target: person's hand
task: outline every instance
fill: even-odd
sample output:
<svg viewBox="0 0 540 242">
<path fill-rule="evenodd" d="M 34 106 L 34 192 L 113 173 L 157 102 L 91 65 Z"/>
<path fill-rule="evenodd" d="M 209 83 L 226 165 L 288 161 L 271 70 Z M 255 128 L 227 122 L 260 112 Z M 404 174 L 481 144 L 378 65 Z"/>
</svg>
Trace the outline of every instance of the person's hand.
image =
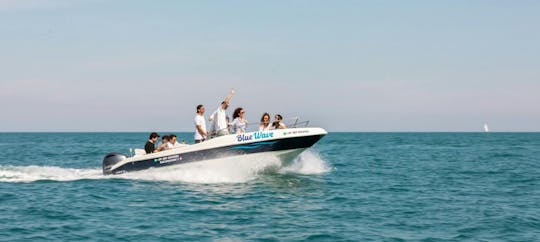
<svg viewBox="0 0 540 242">
<path fill-rule="evenodd" d="M 230 94 L 233 95 L 235 92 L 234 88 L 231 88 Z"/>
</svg>

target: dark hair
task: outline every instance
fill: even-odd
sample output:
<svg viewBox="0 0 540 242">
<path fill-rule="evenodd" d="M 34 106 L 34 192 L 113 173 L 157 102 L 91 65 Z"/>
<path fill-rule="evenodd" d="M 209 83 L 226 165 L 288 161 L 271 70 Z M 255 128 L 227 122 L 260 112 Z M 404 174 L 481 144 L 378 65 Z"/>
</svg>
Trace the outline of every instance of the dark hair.
<svg viewBox="0 0 540 242">
<path fill-rule="evenodd" d="M 281 115 L 279 114 L 274 115 L 279 118 L 278 119 L 278 120 L 274 122 L 273 122 L 272 126 L 276 129 L 278 129 L 280 126 L 280 121 L 283 119 Z"/>
<path fill-rule="evenodd" d="M 227 109 L 229 107 L 229 103 L 225 101 L 224 100 L 221 104 L 221 105 L 225 105 L 224 109 Z"/>
<path fill-rule="evenodd" d="M 243 109 L 242 107 L 239 107 L 235 109 L 233 113 L 233 120 L 238 117 L 239 117 L 240 113 Z"/>
<path fill-rule="evenodd" d="M 270 118 L 271 118 L 269 114 L 270 113 L 264 113 L 261 118 L 260 122 L 263 123 L 264 121 L 264 117 L 267 116 L 268 116 L 268 120 L 269 118 L 268 122 L 270 122 Z"/>
<path fill-rule="evenodd" d="M 174 135 L 176 134 L 172 134 L 168 135 L 169 137 L 169 139 L 171 139 L 178 136 Z"/>
<path fill-rule="evenodd" d="M 169 140 L 169 136 L 168 135 L 164 135 L 162 138 L 162 140 Z"/>
<path fill-rule="evenodd" d="M 198 114 L 199 110 L 204 106 L 201 104 L 200 104 L 198 105 L 197 105 L 196 109 Z"/>
<path fill-rule="evenodd" d="M 160 137 L 156 132 L 152 132 L 149 137 L 149 139 L 154 139 L 152 138 Z"/>
</svg>

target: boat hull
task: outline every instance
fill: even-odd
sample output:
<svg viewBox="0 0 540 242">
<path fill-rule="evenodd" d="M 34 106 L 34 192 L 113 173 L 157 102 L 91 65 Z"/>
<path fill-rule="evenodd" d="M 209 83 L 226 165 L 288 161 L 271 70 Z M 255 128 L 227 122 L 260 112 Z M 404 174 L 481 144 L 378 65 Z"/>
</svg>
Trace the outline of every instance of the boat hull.
<svg viewBox="0 0 540 242">
<path fill-rule="evenodd" d="M 140 157 L 130 158 L 123 158 L 116 156 L 114 164 L 107 163 L 105 159 L 113 159 L 105 157 L 103 164 L 103 172 L 105 175 L 122 173 L 169 166 L 195 162 L 255 154 L 260 154 L 269 153 L 274 154 L 285 164 L 290 162 L 305 149 L 310 147 L 322 138 L 327 133 L 324 130 L 317 132 L 307 129 L 301 131 L 293 129 L 288 130 L 268 132 L 266 136 L 257 140 L 253 136 L 262 135 L 256 132 L 240 135 L 229 135 L 233 138 L 231 143 L 231 137 L 218 137 L 215 142 L 212 140 L 198 144 L 192 145 L 186 149 L 176 149 L 171 151 L 156 153 Z M 248 139 L 246 143 L 243 138 Z M 201 149 L 196 149 L 198 145 Z M 250 134 L 252 139 L 249 140 Z"/>
</svg>

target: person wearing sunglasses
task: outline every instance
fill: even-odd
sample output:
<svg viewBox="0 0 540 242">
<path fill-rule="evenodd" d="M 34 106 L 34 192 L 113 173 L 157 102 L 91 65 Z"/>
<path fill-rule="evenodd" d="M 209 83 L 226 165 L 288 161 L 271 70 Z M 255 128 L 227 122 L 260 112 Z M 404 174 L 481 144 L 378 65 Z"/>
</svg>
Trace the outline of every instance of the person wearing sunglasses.
<svg viewBox="0 0 540 242">
<path fill-rule="evenodd" d="M 281 115 L 280 114 L 276 114 L 275 117 L 274 122 L 272 124 L 273 129 L 285 129 L 287 128 L 285 124 L 283 123 L 282 122 L 283 119 Z"/>
<path fill-rule="evenodd" d="M 233 113 L 233 121 L 231 124 L 233 132 L 237 134 L 244 133 L 246 132 L 246 127 L 248 123 L 248 122 L 244 117 L 245 112 L 243 108 L 239 107 L 235 109 Z"/>
</svg>

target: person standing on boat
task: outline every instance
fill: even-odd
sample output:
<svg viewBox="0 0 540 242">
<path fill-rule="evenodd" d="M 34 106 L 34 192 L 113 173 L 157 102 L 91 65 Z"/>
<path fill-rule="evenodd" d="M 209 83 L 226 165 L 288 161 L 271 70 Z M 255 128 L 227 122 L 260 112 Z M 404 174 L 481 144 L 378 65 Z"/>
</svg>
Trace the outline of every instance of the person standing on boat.
<svg viewBox="0 0 540 242">
<path fill-rule="evenodd" d="M 155 132 L 152 132 L 149 137 L 149 140 L 146 142 L 145 147 L 146 154 L 148 154 L 152 153 L 156 150 L 155 147 L 155 143 L 160 136 Z"/>
<path fill-rule="evenodd" d="M 246 119 L 244 118 L 244 114 L 245 112 L 243 108 L 239 107 L 235 109 L 233 115 L 233 121 L 231 124 L 233 132 L 237 134 L 244 133 L 246 132 L 246 127 L 248 123 Z"/>
<path fill-rule="evenodd" d="M 228 123 L 226 119 L 227 117 L 226 113 L 226 109 L 228 108 L 230 100 L 234 94 L 234 89 L 235 88 L 231 89 L 230 93 L 221 104 L 214 113 L 212 113 L 209 117 L 209 121 L 214 121 L 214 128 L 217 132 L 217 136 L 227 135 L 229 134 L 228 127 Z"/>
<path fill-rule="evenodd" d="M 194 119 L 195 126 L 196 128 L 194 137 L 195 143 L 200 143 L 207 139 L 206 138 L 208 134 L 206 128 L 206 122 L 204 117 L 205 107 L 201 104 L 196 107 L 197 111 L 197 113 Z"/>
</svg>

